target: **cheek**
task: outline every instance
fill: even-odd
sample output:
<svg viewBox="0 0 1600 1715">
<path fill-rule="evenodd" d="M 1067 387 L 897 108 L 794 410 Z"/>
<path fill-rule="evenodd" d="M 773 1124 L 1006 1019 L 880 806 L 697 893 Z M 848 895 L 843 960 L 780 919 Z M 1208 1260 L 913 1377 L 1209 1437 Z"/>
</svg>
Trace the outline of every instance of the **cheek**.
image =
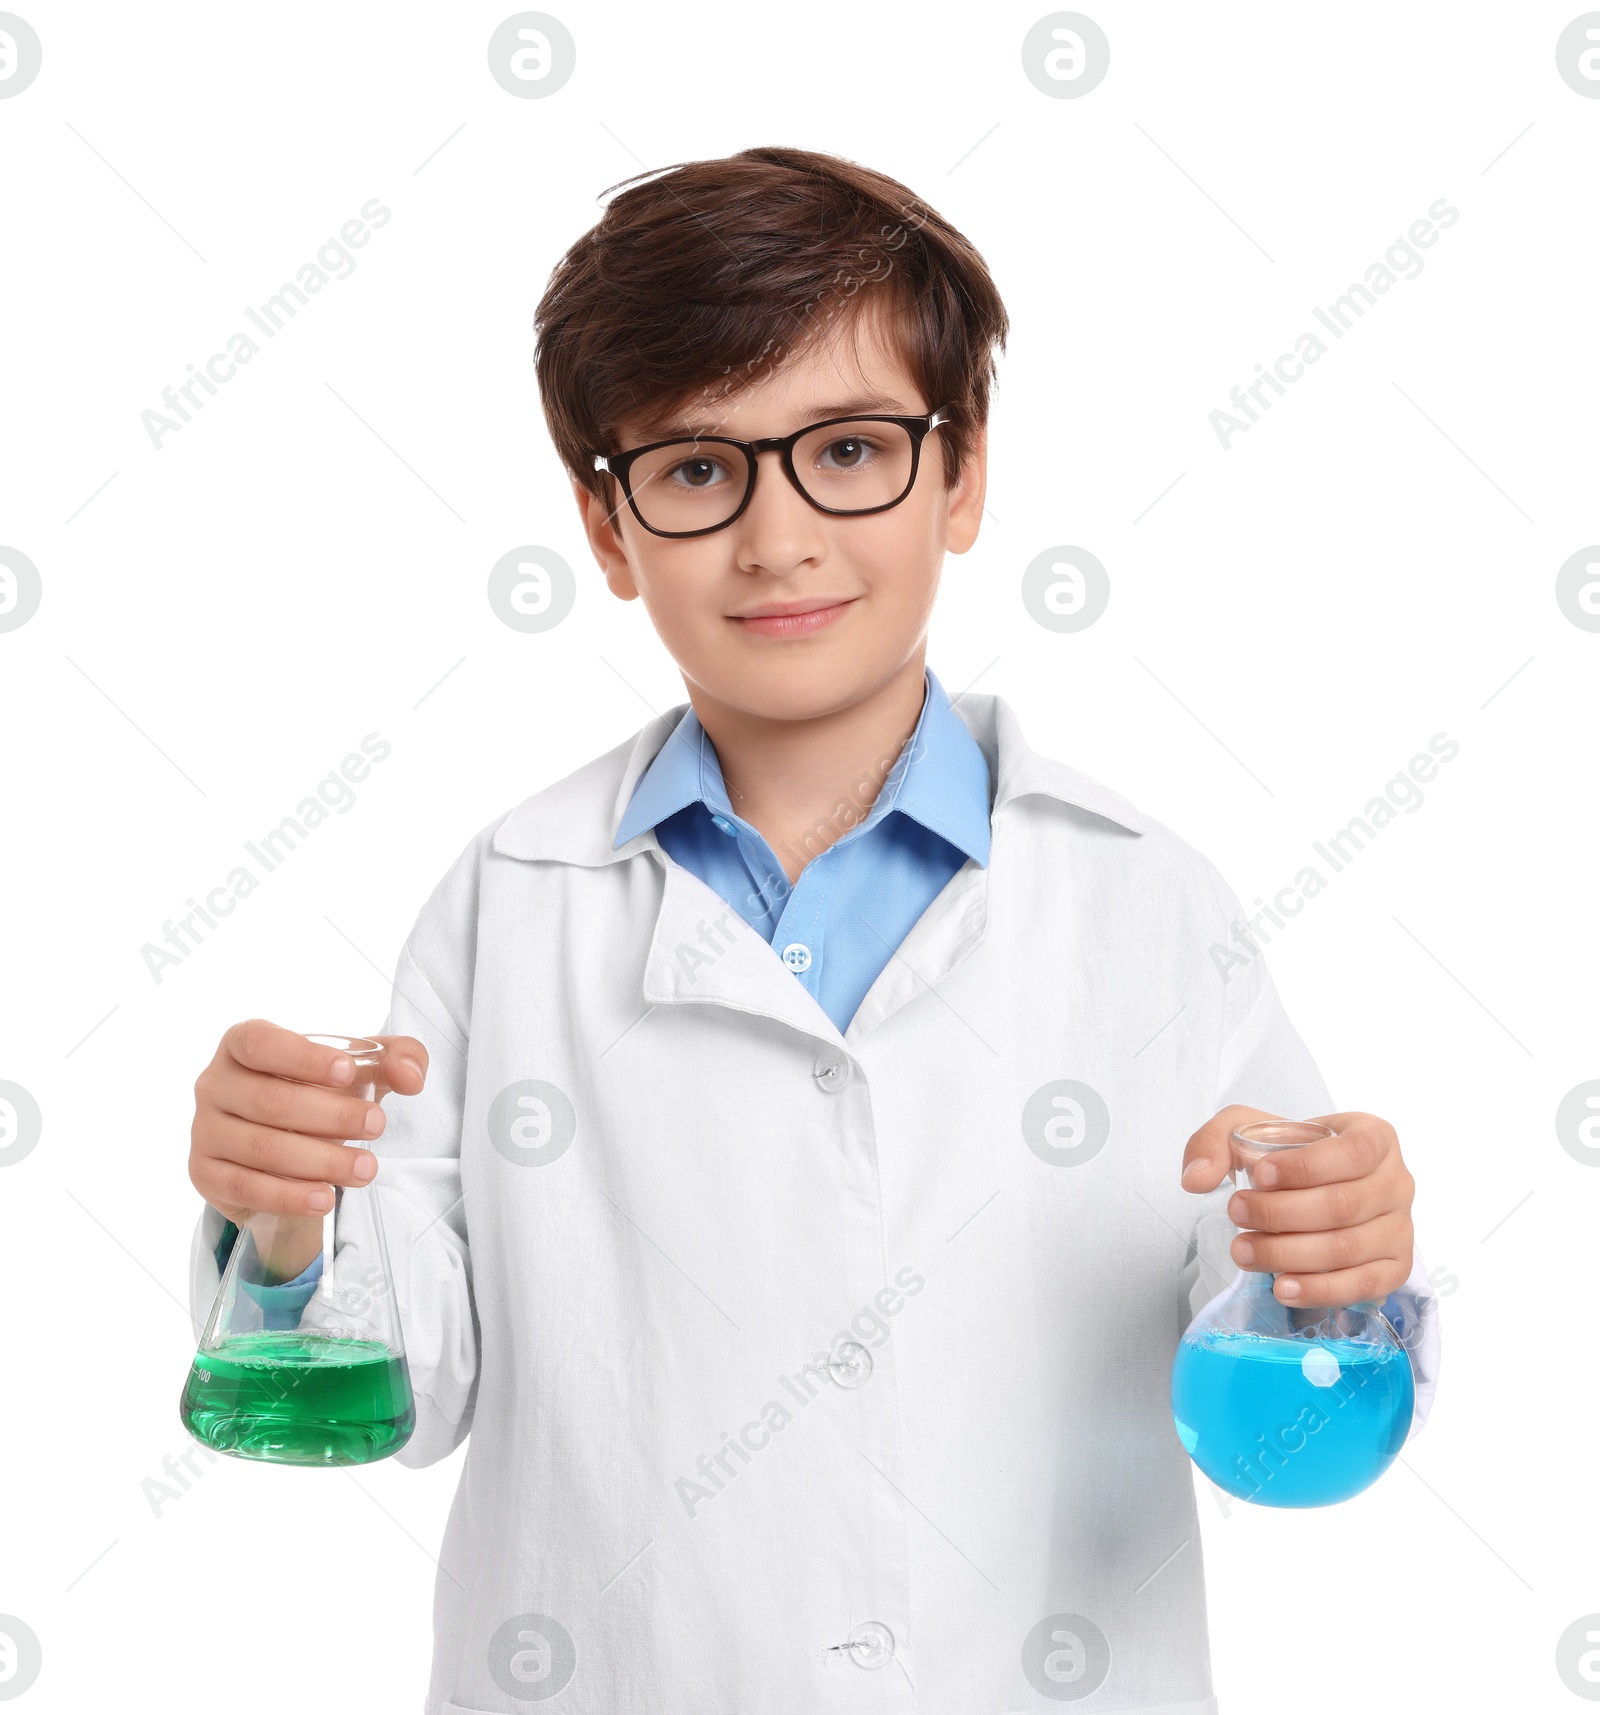
<svg viewBox="0 0 1600 1715">
<path fill-rule="evenodd" d="M 726 574 L 720 566 L 708 566 L 705 548 L 692 542 L 677 544 L 646 537 L 646 547 L 631 542 L 628 547 L 636 585 L 655 629 L 664 640 L 676 637 L 689 638 L 719 625 L 726 592 Z"/>
<path fill-rule="evenodd" d="M 725 641 L 726 624 L 719 603 L 694 599 L 684 590 L 672 590 L 669 594 L 663 581 L 659 581 L 645 591 L 645 602 L 652 626 L 668 653 L 681 663 L 688 664 L 704 661 L 707 652 Z"/>
<path fill-rule="evenodd" d="M 891 512 L 861 521 L 862 528 L 848 542 L 848 559 L 879 596 L 898 605 L 914 606 L 930 602 L 936 589 L 942 558 L 942 537 L 936 508 L 913 497 Z"/>
</svg>

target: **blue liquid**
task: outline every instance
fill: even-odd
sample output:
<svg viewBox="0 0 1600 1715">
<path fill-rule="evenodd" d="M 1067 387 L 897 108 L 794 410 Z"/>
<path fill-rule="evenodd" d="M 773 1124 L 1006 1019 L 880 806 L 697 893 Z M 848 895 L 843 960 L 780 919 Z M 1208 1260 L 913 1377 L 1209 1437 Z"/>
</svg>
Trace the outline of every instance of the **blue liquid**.
<svg viewBox="0 0 1600 1715">
<path fill-rule="evenodd" d="M 1361 1492 L 1388 1468 L 1406 1438 L 1412 1419 L 1414 1391 L 1410 1360 L 1401 1348 L 1339 1340 L 1313 1341 L 1268 1337 L 1233 1329 L 1208 1328 L 1183 1338 L 1174 1364 L 1171 1393 L 1176 1430 L 1186 1450 L 1210 1481 L 1234 1496 L 1269 1507 L 1311 1507 L 1339 1502 Z"/>
</svg>

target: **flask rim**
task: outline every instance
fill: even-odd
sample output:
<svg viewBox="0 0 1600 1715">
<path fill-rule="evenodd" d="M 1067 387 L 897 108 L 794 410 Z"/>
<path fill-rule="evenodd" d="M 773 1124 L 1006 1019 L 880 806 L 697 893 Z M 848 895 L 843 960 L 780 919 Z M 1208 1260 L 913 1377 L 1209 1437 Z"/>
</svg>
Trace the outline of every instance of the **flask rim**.
<svg viewBox="0 0 1600 1715">
<path fill-rule="evenodd" d="M 305 1033 L 306 1040 L 317 1045 L 333 1048 L 349 1055 L 358 1067 L 368 1068 L 376 1066 L 383 1058 L 385 1050 L 382 1044 L 373 1039 L 323 1033 Z"/>
<path fill-rule="evenodd" d="M 1255 1122 L 1236 1128 L 1230 1133 L 1230 1142 L 1247 1150 L 1265 1155 L 1306 1147 L 1310 1143 L 1338 1135 L 1334 1129 L 1319 1122 L 1268 1120 Z"/>
</svg>

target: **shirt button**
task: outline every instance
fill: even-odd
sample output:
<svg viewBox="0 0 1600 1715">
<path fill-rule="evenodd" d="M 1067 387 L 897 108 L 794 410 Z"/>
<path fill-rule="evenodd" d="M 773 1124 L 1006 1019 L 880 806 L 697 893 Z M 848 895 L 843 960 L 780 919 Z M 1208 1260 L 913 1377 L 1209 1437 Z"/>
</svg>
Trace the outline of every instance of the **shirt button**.
<svg viewBox="0 0 1600 1715">
<path fill-rule="evenodd" d="M 790 970 L 797 973 L 805 972 L 812 964 L 812 952 L 804 943 L 794 942 L 784 947 L 780 956 Z"/>
<path fill-rule="evenodd" d="M 868 1621 L 857 1627 L 848 1640 L 847 1648 L 852 1660 L 863 1669 L 877 1669 L 886 1665 L 893 1659 L 895 1646 L 893 1634 L 882 1622 Z"/>
<path fill-rule="evenodd" d="M 734 835 L 736 831 L 732 823 L 726 818 L 720 815 L 712 815 L 713 825 L 726 835 Z"/>
<path fill-rule="evenodd" d="M 842 1387 L 853 1389 L 862 1386 L 874 1370 L 873 1358 L 867 1348 L 856 1342 L 845 1341 L 835 1348 L 829 1357 L 828 1368 L 835 1382 Z"/>
<path fill-rule="evenodd" d="M 820 1087 L 826 1092 L 833 1093 L 842 1089 L 851 1081 L 852 1071 L 850 1063 L 846 1060 L 834 1060 L 819 1063 L 814 1072 L 814 1076 Z"/>
</svg>

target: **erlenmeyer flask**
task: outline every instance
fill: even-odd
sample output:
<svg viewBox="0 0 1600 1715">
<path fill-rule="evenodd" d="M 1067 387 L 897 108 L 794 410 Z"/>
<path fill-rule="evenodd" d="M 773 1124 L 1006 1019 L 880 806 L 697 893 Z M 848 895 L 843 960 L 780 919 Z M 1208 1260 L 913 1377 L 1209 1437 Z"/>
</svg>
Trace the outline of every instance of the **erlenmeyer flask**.
<svg viewBox="0 0 1600 1715">
<path fill-rule="evenodd" d="M 1273 1274 L 1240 1271 L 1233 1284 L 1196 1316 L 1179 1344 L 1172 1372 L 1171 1399 L 1177 1434 L 1196 1465 L 1220 1488 L 1245 1501 L 1275 1507 L 1311 1507 L 1342 1501 L 1365 1489 L 1388 1468 L 1408 1436 L 1415 1390 L 1409 1358 L 1375 1300 L 1341 1309 L 1285 1305 L 1273 1297 Z M 1328 1127 L 1307 1122 L 1257 1122 L 1232 1133 L 1234 1183 L 1250 1188 L 1250 1168 L 1267 1157 L 1335 1134 Z"/>
<path fill-rule="evenodd" d="M 182 1422 L 197 1439 L 217 1451 L 259 1461 L 324 1466 L 363 1464 L 391 1455 L 406 1443 L 415 1425 L 414 1402 L 375 1183 L 362 1188 L 334 1187 L 334 1208 L 322 1216 L 252 1215 L 235 1241 L 180 1402 Z M 371 1102 L 383 1047 L 370 1040 L 318 1035 L 307 1039 L 349 1054 L 357 1068 L 351 1092 Z"/>
</svg>

